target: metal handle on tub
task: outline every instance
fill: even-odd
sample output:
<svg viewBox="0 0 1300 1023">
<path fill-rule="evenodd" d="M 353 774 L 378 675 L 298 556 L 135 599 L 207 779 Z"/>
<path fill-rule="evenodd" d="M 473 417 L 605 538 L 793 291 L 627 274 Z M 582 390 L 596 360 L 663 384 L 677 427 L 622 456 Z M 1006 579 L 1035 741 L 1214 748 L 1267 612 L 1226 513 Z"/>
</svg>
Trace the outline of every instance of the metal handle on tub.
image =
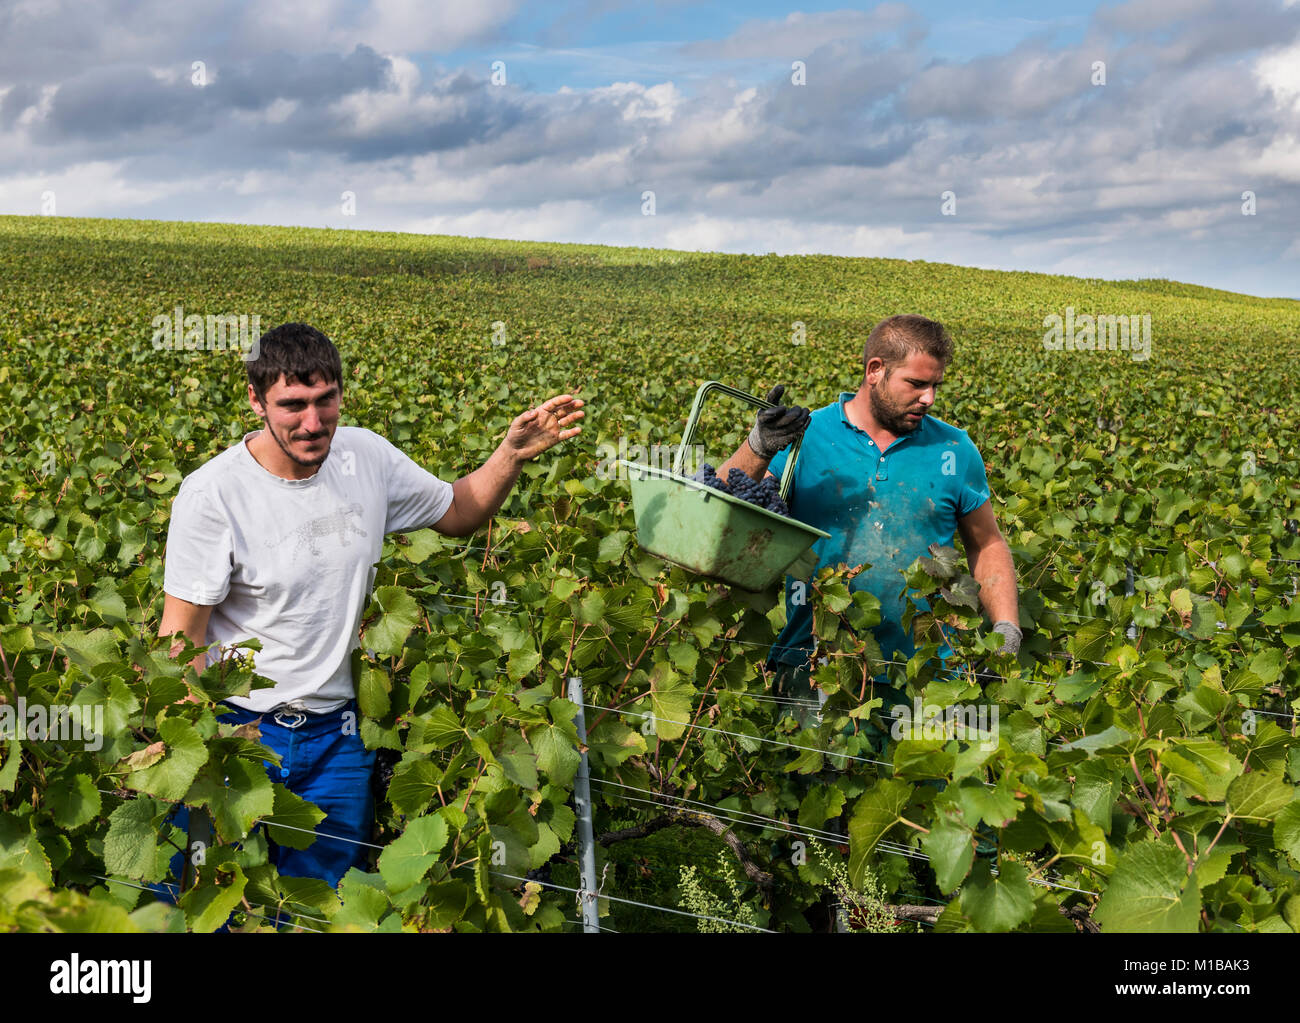
<svg viewBox="0 0 1300 1023">
<path fill-rule="evenodd" d="M 718 391 L 752 405 L 761 410 L 776 407 L 773 403 L 711 379 L 702 384 L 696 393 L 679 448 L 675 456 L 672 472 L 682 476 L 687 449 L 692 446 L 706 395 L 713 391 Z M 782 500 L 787 500 L 793 480 L 793 473 L 803 438 L 802 433 L 791 445 L 790 453 L 780 479 L 779 490 Z"/>
</svg>

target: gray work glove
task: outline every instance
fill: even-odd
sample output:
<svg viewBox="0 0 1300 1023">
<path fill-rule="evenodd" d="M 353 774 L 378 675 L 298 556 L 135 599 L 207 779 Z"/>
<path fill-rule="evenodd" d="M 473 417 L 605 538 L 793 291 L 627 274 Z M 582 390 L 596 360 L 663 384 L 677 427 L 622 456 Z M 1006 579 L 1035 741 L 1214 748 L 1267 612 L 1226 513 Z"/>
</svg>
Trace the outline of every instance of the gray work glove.
<svg viewBox="0 0 1300 1023">
<path fill-rule="evenodd" d="M 1003 652 L 1014 656 L 1018 654 L 1022 639 L 1022 633 L 1017 624 L 1008 620 L 1001 620 L 994 624 L 993 631 L 1000 634 L 1004 637 Z"/>
<path fill-rule="evenodd" d="M 799 437 L 807 427 L 811 414 L 808 409 L 796 406 L 788 407 L 779 404 L 785 385 L 778 385 L 769 392 L 765 401 L 777 406 L 759 412 L 748 439 L 749 447 L 761 458 L 769 460 Z"/>
</svg>

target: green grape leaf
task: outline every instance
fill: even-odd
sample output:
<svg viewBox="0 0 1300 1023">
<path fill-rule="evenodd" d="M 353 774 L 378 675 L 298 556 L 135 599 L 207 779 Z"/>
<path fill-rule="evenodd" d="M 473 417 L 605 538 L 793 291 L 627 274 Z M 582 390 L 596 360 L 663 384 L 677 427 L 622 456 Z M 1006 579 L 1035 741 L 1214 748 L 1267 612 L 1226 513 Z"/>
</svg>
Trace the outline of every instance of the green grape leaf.
<svg viewBox="0 0 1300 1023">
<path fill-rule="evenodd" d="M 905 782 L 891 779 L 880 779 L 857 800 L 849 824 L 850 850 L 849 876 L 853 884 L 861 888 L 868 858 L 878 843 L 902 818 L 902 812 L 913 792 L 913 786 Z"/>
<path fill-rule="evenodd" d="M 219 837 L 225 842 L 232 842 L 244 837 L 255 821 L 274 812 L 274 792 L 272 783 L 260 763 L 255 764 L 241 758 L 232 757 L 222 761 L 210 760 L 199 772 L 185 800 L 187 804 L 208 807 Z"/>
<path fill-rule="evenodd" d="M 1094 918 L 1104 932 L 1155 933 L 1192 933 L 1198 930 L 1200 903 L 1199 889 L 1194 877 L 1189 876 L 1186 859 L 1175 847 L 1151 842 L 1141 842 L 1131 846 L 1122 854 L 1094 912 Z"/>
<path fill-rule="evenodd" d="M 974 844 L 971 831 L 946 819 L 939 819 L 932 826 L 929 833 L 921 837 L 921 844 L 935 872 L 936 882 L 941 892 L 951 892 L 963 881 L 971 867 L 974 857 Z"/>
<path fill-rule="evenodd" d="M 200 769 L 208 759 L 208 750 L 197 730 L 188 721 L 178 718 L 165 718 L 159 726 L 158 735 L 166 747 L 163 759 L 128 775 L 125 782 L 126 787 L 138 791 L 146 792 L 161 799 L 178 801 L 184 798 Z"/>
<path fill-rule="evenodd" d="M 421 618 L 420 607 L 408 591 L 403 588 L 394 586 L 383 586 L 375 589 L 370 608 L 366 614 L 379 613 L 379 618 L 365 632 L 362 639 L 362 646 L 382 656 L 395 656 L 400 654 L 408 637 Z"/>
<path fill-rule="evenodd" d="M 74 830 L 98 816 L 101 809 L 101 795 L 89 775 L 77 774 L 68 782 L 51 786 L 46 793 L 47 806 L 56 825 L 63 830 Z"/>
<path fill-rule="evenodd" d="M 312 833 L 326 816 L 325 812 L 279 783 L 273 783 L 273 806 L 271 816 L 267 818 L 268 836 L 278 845 L 301 850 L 308 848 L 317 840 Z"/>
<path fill-rule="evenodd" d="M 1273 826 L 1274 843 L 1275 847 L 1285 852 L 1294 860 L 1300 862 L 1300 802 L 1293 801 L 1282 807 L 1274 817 Z"/>
<path fill-rule="evenodd" d="M 414 816 L 422 812 L 436 796 L 442 772 L 428 759 L 423 757 L 415 760 L 405 760 L 396 766 L 388 788 L 388 798 L 394 809 L 407 816 Z"/>
<path fill-rule="evenodd" d="M 981 859 L 975 863 L 969 879 L 962 888 L 961 911 L 980 932 L 1004 932 L 1013 930 L 1030 920 L 1034 911 L 1034 901 L 1028 878 L 1028 869 L 1022 864 L 1003 860 L 998 876 L 994 877 L 987 861 Z"/>
<path fill-rule="evenodd" d="M 580 755 L 568 734 L 558 726 L 548 725 L 540 728 L 533 733 L 531 740 L 533 748 L 536 752 L 538 765 L 547 775 L 552 784 L 569 787 L 580 762 Z"/>
<path fill-rule="evenodd" d="M 448 837 L 447 822 L 437 814 L 411 819 L 402 834 L 385 848 L 378 860 L 379 871 L 390 891 L 396 893 L 410 887 L 420 880 L 436 860 Z"/>
<path fill-rule="evenodd" d="M 819 828 L 828 820 L 839 816 L 845 803 L 845 795 L 842 789 L 834 785 L 813 786 L 801 802 L 798 813 L 798 822 L 802 827 Z"/>
<path fill-rule="evenodd" d="M 138 797 L 124 802 L 109 815 L 109 827 L 104 840 L 104 858 L 105 872 L 112 875 L 153 882 L 161 879 L 156 852 L 159 833 L 157 822 L 165 813 L 161 804 L 150 798 Z"/>
<path fill-rule="evenodd" d="M 1272 820 L 1283 807 L 1292 802 L 1297 790 L 1281 776 L 1270 772 L 1255 771 L 1237 778 L 1228 786 L 1226 799 L 1228 808 L 1234 818 L 1266 821 Z"/>
<path fill-rule="evenodd" d="M 233 911 L 240 906 L 248 880 L 241 867 L 232 863 L 230 867 L 233 877 L 229 884 L 219 886 L 214 883 L 202 883 L 182 895 L 178 903 L 184 911 L 188 927 L 193 933 L 211 933 L 225 924 Z"/>
</svg>

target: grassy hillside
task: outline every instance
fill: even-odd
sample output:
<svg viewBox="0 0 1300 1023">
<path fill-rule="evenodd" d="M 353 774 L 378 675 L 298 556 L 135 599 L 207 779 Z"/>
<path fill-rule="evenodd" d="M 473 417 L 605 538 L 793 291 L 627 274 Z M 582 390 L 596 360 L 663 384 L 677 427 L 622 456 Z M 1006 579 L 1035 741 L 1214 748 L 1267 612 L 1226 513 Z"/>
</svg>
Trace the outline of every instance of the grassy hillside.
<svg viewBox="0 0 1300 1023">
<path fill-rule="evenodd" d="M 392 418 L 420 403 L 435 417 L 461 392 L 472 403 L 483 390 L 518 407 L 545 391 L 579 386 L 592 402 L 583 446 L 623 433 L 671 433 L 699 381 L 714 377 L 750 390 L 786 381 L 795 400 L 816 407 L 859 382 L 864 335 L 879 318 L 901 311 L 921 312 L 947 323 L 959 348 L 935 414 L 968 429 L 996 467 L 998 445 L 1038 439 L 1050 445 L 1095 434 L 1098 414 L 1132 424 L 1119 441 L 1187 457 L 1199 437 L 1260 450 L 1295 432 L 1296 370 L 1288 351 L 1300 336 L 1300 301 L 1260 299 L 1163 281 L 1110 282 L 892 260 L 827 257 L 755 257 L 380 233 L 154 222 L 0 217 L 0 291 L 4 296 L 4 363 L 16 376 L 18 402 L 47 378 L 76 371 L 78 388 L 105 398 L 108 382 L 121 376 L 110 403 L 139 408 L 180 377 L 198 378 L 200 399 L 186 401 L 204 425 L 220 409 L 224 426 L 239 414 L 240 370 L 228 358 L 153 352 L 151 319 L 180 305 L 190 314 L 258 313 L 263 329 L 288 320 L 310 321 L 335 339 L 356 379 L 346 411 L 367 425 L 396 427 L 463 467 L 455 449 L 444 452 L 425 416 L 407 426 Z M 1136 362 L 1121 352 L 1045 352 L 1043 319 L 1070 306 L 1081 314 L 1151 315 L 1152 358 Z M 1150 421 L 1160 408 L 1176 407 L 1181 395 L 1214 414 L 1179 426 L 1177 436 Z M 45 420 L 39 408 L 24 417 L 27 437 Z M 492 346 L 494 321 L 506 324 L 506 347 Z M 56 438 L 74 416 L 63 412 L 49 420 Z M 187 470 L 214 450 L 215 440 L 184 463 Z M 806 345 L 790 341 L 795 322 L 805 324 Z M 476 371 L 498 360 L 492 386 Z"/>
</svg>

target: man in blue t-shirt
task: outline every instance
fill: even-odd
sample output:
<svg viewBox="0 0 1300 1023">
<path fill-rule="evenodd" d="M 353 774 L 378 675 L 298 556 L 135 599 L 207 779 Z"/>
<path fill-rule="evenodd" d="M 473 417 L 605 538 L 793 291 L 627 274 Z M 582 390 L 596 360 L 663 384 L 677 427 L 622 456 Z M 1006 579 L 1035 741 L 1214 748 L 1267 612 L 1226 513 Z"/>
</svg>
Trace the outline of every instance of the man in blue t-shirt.
<svg viewBox="0 0 1300 1023">
<path fill-rule="evenodd" d="M 765 474 L 781 476 L 791 442 L 807 424 L 788 500 L 792 517 L 830 533 L 812 547 L 820 565 L 870 565 L 851 581 L 850 589 L 869 589 L 880 601 L 881 622 L 874 631 L 885 660 L 906 660 L 916 649 L 901 620 L 906 607 L 903 571 L 933 543 L 949 546 L 960 531 L 972 574 L 981 585 L 980 598 L 1009 654 L 1017 654 L 1021 641 L 1014 562 L 993 514 L 983 460 L 966 432 L 929 415 L 954 348 L 942 324 L 917 315 L 898 315 L 877 323 L 864 344 L 864 378 L 856 393 L 842 392 L 837 402 L 800 417 L 783 408 L 761 412 L 748 439 L 717 472 L 722 479 L 735 466 L 757 481 Z M 814 647 L 809 604 L 796 598 L 795 580 L 786 578 L 787 623 L 769 657 L 779 670 L 778 687 L 789 693 L 811 695 L 808 681 Z"/>
</svg>

